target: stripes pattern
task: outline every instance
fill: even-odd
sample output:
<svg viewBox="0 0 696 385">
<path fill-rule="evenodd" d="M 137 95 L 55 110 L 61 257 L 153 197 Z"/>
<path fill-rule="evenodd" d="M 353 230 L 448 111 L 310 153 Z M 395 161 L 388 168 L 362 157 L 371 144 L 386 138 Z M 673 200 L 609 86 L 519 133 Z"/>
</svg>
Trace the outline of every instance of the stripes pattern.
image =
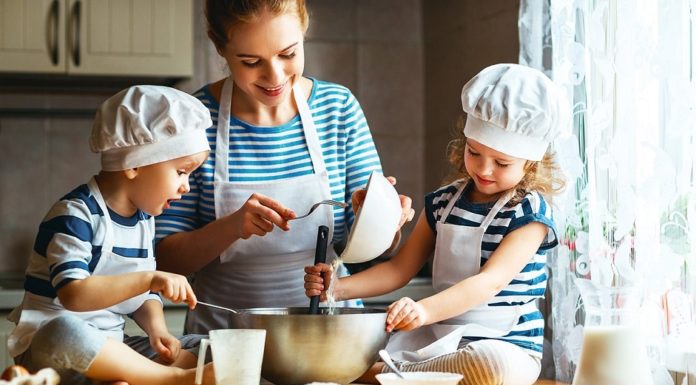
<svg viewBox="0 0 696 385">
<path fill-rule="evenodd" d="M 458 373 L 464 375 L 458 385 L 532 385 L 537 379 L 540 373 L 540 358 L 530 355 L 524 350 L 512 344 L 496 340 L 485 340 L 473 342 L 464 340 L 457 351 L 419 362 L 398 362 L 397 365 L 402 371 L 409 372 L 421 371 Z M 382 372 L 390 370 L 385 367 Z"/>
<path fill-rule="evenodd" d="M 381 171 L 381 164 L 363 112 L 357 100 L 346 87 L 313 79 L 313 86 L 308 102 L 315 124 L 328 173 L 332 199 L 349 203 L 353 192 L 365 186 L 371 171 Z M 308 151 L 302 124 L 299 115 L 283 125 L 272 127 L 258 127 L 231 116 L 229 135 L 229 181 L 236 183 L 254 183 L 283 180 L 314 173 Z M 157 217 L 157 241 L 175 232 L 196 230 L 215 219 L 214 186 L 215 152 L 211 151 L 207 160 L 190 177 L 191 190 L 161 215 Z M 219 105 L 207 86 L 194 93 L 210 110 L 214 125 L 205 131 L 212 150 L 216 150 L 217 121 Z M 334 208 L 334 243 L 343 240 L 354 219 L 352 208 Z"/>
<path fill-rule="evenodd" d="M 84 279 L 90 276 L 95 269 L 101 256 L 106 227 L 106 217 L 85 183 L 72 191 L 55 203 L 41 222 L 29 260 L 24 287 L 26 291 L 50 299 L 55 299 L 57 290 L 74 280 Z M 152 240 L 146 235 L 154 233 L 154 219 L 140 210 L 130 217 L 123 217 L 109 210 L 111 218 L 114 241 L 113 251 L 120 256 L 131 258 L 151 258 L 150 251 Z"/>
<path fill-rule="evenodd" d="M 498 246 L 506 234 L 532 222 L 539 222 L 551 229 L 537 251 L 520 273 L 502 290 L 487 302 L 488 306 L 494 307 L 503 306 L 518 306 L 532 302 L 544 296 L 547 282 L 546 261 L 547 252 L 558 244 L 555 228 L 550 207 L 538 192 L 530 192 L 515 206 L 502 208 L 485 231 L 481 247 L 481 267 L 485 263 Z M 541 357 L 543 342 L 544 321 L 541 313 L 537 310 L 531 313 L 523 314 L 512 331 L 501 339 L 512 343 L 526 350 L 533 355 Z M 474 185 L 470 184 L 465 190 L 454 206 L 449 216 L 445 219 L 445 223 L 478 228 L 495 203 L 474 203 L 467 200 L 468 192 Z M 447 205 L 457 191 L 460 182 L 455 182 L 427 195 L 425 199 L 425 214 L 431 229 L 436 233 L 436 224 L 441 218 Z M 466 338 L 476 340 L 475 336 Z"/>
</svg>

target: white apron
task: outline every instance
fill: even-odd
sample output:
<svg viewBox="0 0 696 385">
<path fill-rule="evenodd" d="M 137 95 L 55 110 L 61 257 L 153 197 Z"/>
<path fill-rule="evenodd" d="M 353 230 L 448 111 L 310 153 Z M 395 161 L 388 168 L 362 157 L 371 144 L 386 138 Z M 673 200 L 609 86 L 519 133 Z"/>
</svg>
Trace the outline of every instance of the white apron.
<svg viewBox="0 0 696 385">
<path fill-rule="evenodd" d="M 418 362 L 456 351 L 462 336 L 472 336 L 494 338 L 508 334 L 517 323 L 519 316 L 534 309 L 534 304 L 512 307 L 492 307 L 482 304 L 458 316 L 433 324 L 424 326 L 408 332 L 397 332 L 390 338 L 387 349 L 394 358 L 404 361 Z M 433 289 L 439 293 L 467 278 L 480 273 L 481 249 L 484 233 L 499 211 L 509 200 L 511 196 L 507 193 L 498 199 L 478 228 L 444 223 L 466 187 L 466 183 L 461 183 L 457 193 L 453 196 L 436 225 L 437 233 L 433 264 Z"/>
<path fill-rule="evenodd" d="M 8 346 L 12 357 L 17 356 L 28 348 L 34 335 L 42 325 L 59 316 L 69 314 L 83 319 L 103 331 L 110 337 L 118 341 L 123 341 L 123 330 L 124 320 L 120 315 L 134 313 L 148 298 L 149 291 L 105 309 L 87 312 L 73 312 L 65 309 L 58 298 L 51 299 L 26 292 L 21 305 L 14 310 L 8 319 L 18 324 L 8 338 Z M 151 271 L 155 270 L 156 265 L 151 242 L 148 242 L 148 258 L 130 258 L 121 256 L 113 252 L 113 224 L 107 207 L 94 178 L 87 183 L 90 190 L 104 214 L 105 224 L 105 232 L 100 259 L 91 275 L 112 275 L 143 271 Z M 146 239 L 154 239 L 149 226 L 145 235 Z"/>
<path fill-rule="evenodd" d="M 195 274 L 194 289 L 200 300 L 231 308 L 309 306 L 309 298 L 304 295 L 304 267 L 313 264 L 318 228 L 322 225 L 329 226 L 329 240 L 333 237 L 334 219 L 332 206 L 322 205 L 309 217 L 291 222 L 291 230 L 286 232 L 276 227 L 273 231 L 261 237 L 257 236 L 237 240 L 214 261 Z M 332 199 L 329 184 L 329 177 L 324 161 L 318 136 L 305 95 L 298 84 L 293 85 L 293 97 L 298 108 L 314 173 L 289 179 L 255 183 L 239 183 L 229 182 L 229 127 L 233 82 L 229 77 L 223 84 L 217 122 L 218 126 L 215 154 L 214 195 L 216 218 L 224 217 L 236 211 L 256 192 L 277 200 L 301 215 L 308 211 L 311 205 L 324 199 Z M 205 333 L 209 330 L 228 327 L 228 313 L 206 307 L 198 307 L 188 314 L 186 332 Z M 332 247 L 327 247 L 327 264 L 337 257 Z"/>
</svg>

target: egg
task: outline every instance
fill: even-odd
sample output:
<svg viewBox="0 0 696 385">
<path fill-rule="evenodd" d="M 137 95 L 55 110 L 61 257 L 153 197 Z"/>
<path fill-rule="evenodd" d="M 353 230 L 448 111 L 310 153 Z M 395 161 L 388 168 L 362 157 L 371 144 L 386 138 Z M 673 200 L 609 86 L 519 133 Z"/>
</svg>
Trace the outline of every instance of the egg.
<svg viewBox="0 0 696 385">
<path fill-rule="evenodd" d="M 12 365 L 4 370 L 0 378 L 7 381 L 11 380 L 17 377 L 24 376 L 29 374 L 28 370 L 22 366 L 18 365 Z"/>
</svg>

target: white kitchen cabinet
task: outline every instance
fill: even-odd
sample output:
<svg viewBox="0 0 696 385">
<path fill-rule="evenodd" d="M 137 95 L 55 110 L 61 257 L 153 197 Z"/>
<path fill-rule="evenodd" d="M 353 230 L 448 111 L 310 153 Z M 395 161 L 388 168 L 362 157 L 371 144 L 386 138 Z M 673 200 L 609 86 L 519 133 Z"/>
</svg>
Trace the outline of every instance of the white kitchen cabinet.
<svg viewBox="0 0 696 385">
<path fill-rule="evenodd" d="M 141 76 L 185 77 L 192 75 L 192 42 L 193 38 L 192 21 L 192 0 L 0 0 L 0 72 L 45 73 L 55 73 L 72 75 Z"/>
</svg>

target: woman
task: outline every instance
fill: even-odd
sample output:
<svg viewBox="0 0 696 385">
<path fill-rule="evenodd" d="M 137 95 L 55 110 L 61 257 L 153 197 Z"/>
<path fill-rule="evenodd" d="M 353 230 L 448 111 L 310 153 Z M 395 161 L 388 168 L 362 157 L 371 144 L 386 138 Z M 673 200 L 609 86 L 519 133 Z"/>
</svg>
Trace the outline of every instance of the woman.
<svg viewBox="0 0 696 385">
<path fill-rule="evenodd" d="M 256 1 L 207 1 L 208 35 L 227 62 L 232 76 L 204 87 L 195 94 L 210 110 L 215 124 L 207 131 L 212 150 L 207 162 L 191 177 L 191 191 L 157 219 L 158 247 L 158 268 L 185 274 L 195 273 L 193 288 L 201 301 L 234 308 L 307 306 L 308 302 L 303 292 L 303 266 L 312 263 L 318 226 L 329 225 L 334 243 L 343 240 L 353 220 L 352 208 L 340 209 L 324 205 L 307 218 L 289 222 L 297 213 L 304 214 L 313 203 L 326 199 L 348 202 L 355 192 L 364 187 L 371 171 L 381 171 L 380 162 L 360 105 L 350 91 L 343 86 L 302 77 L 304 66 L 303 38 L 309 24 L 304 0 L 260 0 Z M 210 329 L 227 327 L 226 313 L 200 306 L 188 314 L 186 331 L 206 333 Z M 413 216 L 410 198 L 402 197 L 402 224 Z M 359 202 L 363 194 L 355 194 L 354 200 Z"/>
</svg>

